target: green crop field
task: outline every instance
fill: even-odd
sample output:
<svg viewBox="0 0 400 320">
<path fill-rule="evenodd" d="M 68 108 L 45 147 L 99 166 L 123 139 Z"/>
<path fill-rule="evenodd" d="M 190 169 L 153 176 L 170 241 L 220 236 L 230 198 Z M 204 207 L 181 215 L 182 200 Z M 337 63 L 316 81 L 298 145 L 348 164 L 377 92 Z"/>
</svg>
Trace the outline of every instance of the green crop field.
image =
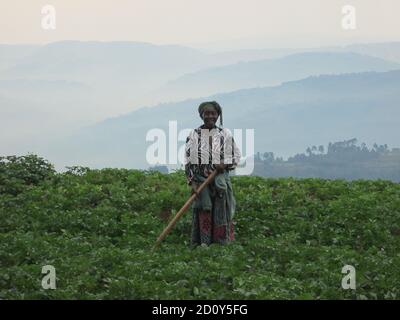
<svg viewBox="0 0 400 320">
<path fill-rule="evenodd" d="M 182 170 L 167 175 L 156 172 L 121 169 L 94 170 L 80 167 L 71 167 L 68 172 L 56 173 L 48 162 L 33 155 L 22 157 L 0 157 L 0 299 L 400 299 L 400 184 L 381 180 L 360 180 L 356 181 L 288 178 L 232 177 L 237 206 L 235 227 L 236 241 L 229 245 L 191 248 L 190 244 L 191 212 L 187 212 L 157 250 L 151 251 L 154 242 L 173 215 L 184 203 L 190 194 Z M 42 267 L 46 265 L 53 265 L 56 271 L 56 289 L 42 289 Z M 345 265 L 355 266 L 356 274 L 356 289 L 342 289 L 342 279 L 347 275 L 341 271 Z"/>
</svg>

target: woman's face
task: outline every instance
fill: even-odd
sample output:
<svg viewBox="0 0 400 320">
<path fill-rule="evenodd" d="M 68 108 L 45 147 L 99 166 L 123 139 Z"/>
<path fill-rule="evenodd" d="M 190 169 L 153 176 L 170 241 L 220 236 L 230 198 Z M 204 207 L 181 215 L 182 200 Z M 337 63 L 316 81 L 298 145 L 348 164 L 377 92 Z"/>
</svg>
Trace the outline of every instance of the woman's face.
<svg viewBox="0 0 400 320">
<path fill-rule="evenodd" d="M 216 109 L 212 106 L 208 106 L 204 109 L 203 113 L 203 117 L 204 125 L 208 128 L 213 128 L 218 118 L 218 113 Z"/>
</svg>

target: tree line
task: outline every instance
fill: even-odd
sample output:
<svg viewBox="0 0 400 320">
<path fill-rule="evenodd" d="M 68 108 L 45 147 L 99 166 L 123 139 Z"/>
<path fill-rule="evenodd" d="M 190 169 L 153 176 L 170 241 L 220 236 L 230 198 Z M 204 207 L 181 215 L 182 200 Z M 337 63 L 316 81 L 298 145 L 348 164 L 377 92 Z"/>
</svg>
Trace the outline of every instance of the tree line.
<svg viewBox="0 0 400 320">
<path fill-rule="evenodd" d="M 297 154 L 285 160 L 281 157 L 276 157 L 273 152 L 255 153 L 255 166 L 254 175 L 277 177 L 314 177 L 334 179 L 385 179 L 400 182 L 400 148 L 394 148 L 390 149 L 387 144 L 379 145 L 375 143 L 370 149 L 365 143 L 358 144 L 356 137 L 352 139 L 335 142 L 330 142 L 326 148 L 322 145 L 318 146 L 314 145 L 307 148 L 304 153 Z"/>
</svg>

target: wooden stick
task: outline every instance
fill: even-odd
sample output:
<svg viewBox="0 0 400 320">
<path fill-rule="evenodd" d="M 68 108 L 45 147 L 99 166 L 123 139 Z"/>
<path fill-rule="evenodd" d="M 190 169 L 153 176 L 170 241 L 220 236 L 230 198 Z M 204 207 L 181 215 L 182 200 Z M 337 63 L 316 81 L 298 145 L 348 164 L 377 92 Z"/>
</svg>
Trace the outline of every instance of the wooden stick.
<svg viewBox="0 0 400 320">
<path fill-rule="evenodd" d="M 199 195 L 204 188 L 213 180 L 217 173 L 215 169 L 207 178 L 191 196 L 175 216 L 170 222 L 157 239 L 157 240 L 154 246 L 153 245 L 153 250 L 157 248 L 161 242 L 171 230 L 175 225 L 176 223 L 183 214 L 189 207 L 195 199 L 197 195 Z"/>
</svg>

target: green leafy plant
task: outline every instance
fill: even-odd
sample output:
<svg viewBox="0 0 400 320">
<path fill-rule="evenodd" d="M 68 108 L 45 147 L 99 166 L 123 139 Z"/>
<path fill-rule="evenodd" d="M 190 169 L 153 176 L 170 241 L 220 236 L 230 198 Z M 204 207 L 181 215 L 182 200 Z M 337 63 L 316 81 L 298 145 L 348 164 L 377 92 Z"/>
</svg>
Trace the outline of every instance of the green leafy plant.
<svg viewBox="0 0 400 320">
<path fill-rule="evenodd" d="M 400 295 L 400 184 L 382 180 L 338 180 L 246 177 L 234 176 L 232 181 L 237 203 L 237 212 L 235 216 L 235 242 L 226 246 L 214 245 L 194 248 L 189 245 L 191 213 L 187 212 L 157 250 L 153 253 L 150 248 L 171 217 L 183 204 L 190 194 L 183 171 L 164 174 L 158 172 L 121 169 L 94 169 L 75 167 L 64 173 L 55 172 L 52 165 L 43 159 L 32 155 L 23 157 L 0 157 L 0 299 L 398 299 Z M 41 267 L 50 264 L 57 269 L 57 290 L 46 290 L 41 287 Z M 344 290 L 341 286 L 343 265 L 351 264 L 356 268 L 357 290 Z"/>
</svg>

